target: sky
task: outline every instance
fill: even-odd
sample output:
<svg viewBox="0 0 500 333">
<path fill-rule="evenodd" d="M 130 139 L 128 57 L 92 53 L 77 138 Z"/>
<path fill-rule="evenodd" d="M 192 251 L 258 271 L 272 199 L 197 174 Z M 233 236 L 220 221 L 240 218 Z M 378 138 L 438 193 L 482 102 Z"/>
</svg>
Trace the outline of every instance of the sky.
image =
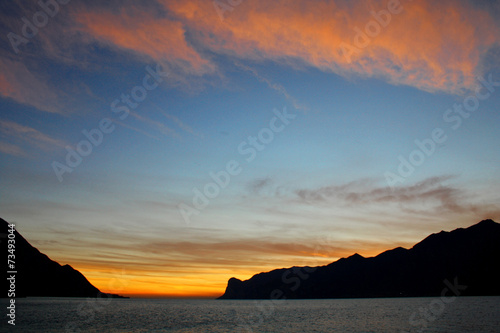
<svg viewBox="0 0 500 333">
<path fill-rule="evenodd" d="M 487 218 L 500 221 L 500 130 L 500 1 L 402 0 L 352 2 L 347 0 L 281 0 L 205 1 L 199 0 L 113 1 L 41 0 L 0 2 L 0 216 L 13 224 L 28 241 L 52 259 L 80 270 L 101 291 L 136 297 L 216 297 L 222 295 L 229 278 L 247 279 L 258 272 L 297 265 L 319 266 L 356 253 L 369 257 L 398 246 L 409 247 L 432 233 L 469 226 Z"/>
</svg>

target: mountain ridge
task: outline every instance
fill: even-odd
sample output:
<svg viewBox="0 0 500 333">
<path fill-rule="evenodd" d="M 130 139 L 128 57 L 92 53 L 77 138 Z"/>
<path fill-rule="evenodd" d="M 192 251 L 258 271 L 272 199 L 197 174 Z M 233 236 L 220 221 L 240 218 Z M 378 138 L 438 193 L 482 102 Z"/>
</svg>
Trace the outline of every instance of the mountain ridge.
<svg viewBox="0 0 500 333">
<path fill-rule="evenodd" d="M 366 258 L 356 253 L 346 258 L 342 258 L 325 266 L 280 268 L 267 272 L 261 272 L 244 281 L 233 277 L 229 280 L 225 293 L 218 299 L 265 299 L 279 291 L 283 298 L 331 298 L 439 296 L 444 287 L 444 280 L 452 281 L 456 278 L 461 282 L 469 284 L 463 295 L 500 295 L 500 287 L 494 278 L 498 273 L 497 263 L 500 262 L 500 225 L 492 220 L 484 220 L 467 228 L 459 228 L 452 231 L 443 231 L 429 235 L 409 249 L 398 247 L 383 252 L 373 257 Z"/>
<path fill-rule="evenodd" d="M 46 255 L 30 244 L 18 231 L 14 229 L 15 251 L 15 270 L 17 271 L 15 282 L 15 297 L 93 297 L 116 298 L 125 298 L 125 297 L 113 294 L 102 293 L 99 289 L 92 285 L 83 274 L 68 264 L 62 265 L 51 259 Z M 0 217 L 0 234 L 8 234 L 9 223 Z M 7 253 L 7 237 L 4 237 L 0 240 L 5 253 Z M 9 281 L 4 278 L 7 288 L 3 289 L 2 297 L 7 297 Z M 13 271 L 5 267 L 4 272 Z"/>
</svg>

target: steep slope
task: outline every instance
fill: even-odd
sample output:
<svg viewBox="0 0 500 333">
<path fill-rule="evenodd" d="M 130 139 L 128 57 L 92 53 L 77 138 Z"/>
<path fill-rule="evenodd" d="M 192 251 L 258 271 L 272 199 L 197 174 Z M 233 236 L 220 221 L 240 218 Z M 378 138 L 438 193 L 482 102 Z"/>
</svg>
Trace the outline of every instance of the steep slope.
<svg viewBox="0 0 500 333">
<path fill-rule="evenodd" d="M 54 261 L 34 247 L 16 231 L 14 231 L 15 239 L 15 268 L 17 272 L 15 282 L 16 287 L 15 296 L 18 297 L 36 296 L 59 297 L 120 297 L 112 294 L 103 294 L 94 286 L 78 271 L 74 269 L 69 265 L 62 266 L 58 263 Z M 4 220 L 0 218 L 1 249 L 7 259 L 7 244 L 8 223 Z M 5 260 L 4 265 L 3 274 L 11 270 L 7 266 L 7 260 Z M 7 298 L 8 285 L 3 289 L 2 296 Z M 5 277 L 2 281 L 6 281 L 8 282 Z"/>
<path fill-rule="evenodd" d="M 231 277 L 222 299 L 314 298 L 398 297 L 429 296 L 439 296 L 446 286 L 444 280 L 468 287 L 460 291 L 462 295 L 500 295 L 500 285 L 498 281 L 500 254 L 500 225 L 491 220 L 485 220 L 466 229 L 462 229 L 430 235 L 410 249 L 398 248 L 384 252 L 375 257 L 365 258 L 357 254 L 320 267 L 295 267 L 257 274 L 245 282 Z"/>
</svg>

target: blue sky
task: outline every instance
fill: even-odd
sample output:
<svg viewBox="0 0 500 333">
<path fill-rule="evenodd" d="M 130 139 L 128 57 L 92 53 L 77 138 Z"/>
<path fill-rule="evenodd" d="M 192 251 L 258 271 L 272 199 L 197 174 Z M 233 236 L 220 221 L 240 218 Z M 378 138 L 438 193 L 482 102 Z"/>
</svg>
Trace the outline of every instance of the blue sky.
<svg viewBox="0 0 500 333">
<path fill-rule="evenodd" d="M 389 11 L 389 2 L 378 1 L 352 5 L 344 1 L 307 2 L 296 0 L 289 4 L 279 1 L 266 7 L 263 1 L 243 3 L 220 16 L 209 1 L 159 1 L 146 6 L 127 1 L 102 5 L 97 2 L 58 4 L 58 10 L 28 42 L 13 46 L 12 33 L 23 37 L 23 17 L 32 18 L 39 5 L 3 4 L 0 62 L 0 208 L 3 218 L 14 223 L 30 242 L 53 259 L 79 269 L 101 289 L 132 295 L 187 296 L 212 296 L 221 294 L 229 277 L 246 278 L 262 270 L 301 264 L 324 264 L 355 252 L 369 257 L 394 246 L 409 246 L 433 232 L 467 226 L 486 218 L 499 219 L 500 158 L 498 153 L 500 92 L 498 3 L 492 2 L 445 1 L 439 4 L 401 2 L 395 15 L 348 61 L 340 46 L 343 42 L 355 45 L 356 29 L 376 20 L 371 12 Z M 209 174 L 224 171 L 232 160 L 240 171 L 200 210 L 192 204 L 197 191 L 214 182 Z M 70 172 L 55 172 L 54 161 L 67 168 L 67 152 L 80 149 L 92 148 Z M 128 106 L 127 117 L 111 108 L 125 106 L 121 96 L 135 94 L 137 105 Z M 409 174 L 401 175 L 401 159 L 417 161 Z M 104 128 L 110 133 L 95 134 L 96 146 L 81 132 Z M 181 211 L 188 206 L 198 211 L 186 220 Z M 257 153 L 250 162 L 240 150 L 247 148 Z M 440 142 L 428 143 L 438 128 Z M 427 155 L 414 141 L 427 142 Z M 251 137 L 266 141 L 251 148 Z M 281 131 L 270 131 L 274 117 Z M 119 276 L 122 288 L 109 284 Z M 291 114 L 286 122 L 275 114 Z M 388 172 L 400 179 L 388 182 Z M 462 106 L 461 115 L 452 108 Z M 444 24 L 441 19 L 444 10 L 447 14 Z M 151 76 L 152 71 L 166 74 Z"/>
</svg>

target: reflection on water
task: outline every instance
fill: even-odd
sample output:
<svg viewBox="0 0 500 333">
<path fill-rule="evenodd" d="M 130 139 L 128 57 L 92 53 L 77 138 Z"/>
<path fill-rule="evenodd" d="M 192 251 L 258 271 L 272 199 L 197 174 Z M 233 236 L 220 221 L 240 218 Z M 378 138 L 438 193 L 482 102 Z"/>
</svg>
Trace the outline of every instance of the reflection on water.
<svg viewBox="0 0 500 333">
<path fill-rule="evenodd" d="M 278 301 L 262 300 L 170 300 L 118 299 L 103 301 L 80 299 L 30 298 L 17 300 L 17 314 L 15 331 L 26 332 L 209 332 L 399 332 L 499 332 L 500 322 L 500 297 L 461 297 L 443 307 L 434 302 L 437 298 L 356 299 L 316 300 L 282 300 Z M 2 321 L 2 332 L 9 328 L 5 320 Z"/>
</svg>

